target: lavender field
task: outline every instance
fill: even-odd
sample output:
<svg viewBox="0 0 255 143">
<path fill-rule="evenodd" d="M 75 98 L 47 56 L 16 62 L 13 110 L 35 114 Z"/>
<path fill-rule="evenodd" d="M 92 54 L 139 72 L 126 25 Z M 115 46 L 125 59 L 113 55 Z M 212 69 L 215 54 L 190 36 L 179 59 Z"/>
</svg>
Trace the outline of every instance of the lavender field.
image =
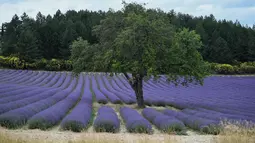
<svg viewBox="0 0 255 143">
<path fill-rule="evenodd" d="M 126 131 L 138 133 L 153 133 L 155 129 L 164 132 L 184 132 L 191 129 L 200 132 L 211 134 L 218 134 L 220 131 L 220 121 L 237 122 L 241 123 L 247 121 L 255 123 L 255 76 L 246 76 L 240 77 L 234 76 L 228 77 L 216 76 L 212 76 L 205 79 L 204 86 L 194 85 L 187 87 L 176 87 L 167 83 L 163 76 L 157 83 L 152 80 L 144 81 L 144 99 L 147 107 L 142 110 L 136 108 L 136 97 L 130 86 L 124 76 L 120 74 L 110 77 L 103 73 L 86 73 L 80 74 L 77 78 L 72 76 L 70 72 L 59 72 L 8 70 L 0 70 L 0 126 L 12 129 L 23 128 L 47 130 L 57 127 L 61 130 L 71 130 L 75 132 L 85 131 L 92 126 L 95 132 L 119 132 L 124 127 Z M 111 106 L 115 104 L 120 105 L 115 108 Z M 100 107 L 95 107 L 95 105 L 100 105 Z"/>
</svg>

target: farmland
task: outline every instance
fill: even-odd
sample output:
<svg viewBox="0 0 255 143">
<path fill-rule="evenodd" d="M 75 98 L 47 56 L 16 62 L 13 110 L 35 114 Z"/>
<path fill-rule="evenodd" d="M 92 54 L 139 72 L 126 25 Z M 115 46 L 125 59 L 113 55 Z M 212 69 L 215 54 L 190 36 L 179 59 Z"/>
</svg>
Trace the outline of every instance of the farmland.
<svg viewBox="0 0 255 143">
<path fill-rule="evenodd" d="M 227 121 L 231 123 L 239 123 L 247 125 L 255 121 L 255 76 L 242 76 L 244 77 L 230 76 L 226 77 L 220 76 L 211 76 L 206 78 L 203 86 L 197 85 L 190 85 L 189 87 L 175 86 L 166 82 L 164 75 L 156 82 L 152 80 L 144 81 L 143 87 L 144 93 L 145 109 L 138 109 L 136 106 L 136 97 L 134 92 L 128 82 L 123 75 L 119 74 L 112 77 L 104 73 L 82 73 L 75 78 L 70 72 L 55 72 L 39 71 L 17 70 L 0 70 L 0 126 L 10 129 L 31 129 L 52 130 L 56 129 L 61 131 L 68 130 L 75 132 L 84 132 L 88 130 L 92 130 L 92 132 L 100 132 L 121 133 L 125 132 L 154 134 L 157 132 L 175 134 L 185 134 L 190 130 L 205 134 L 220 134 L 222 121 Z"/>
</svg>

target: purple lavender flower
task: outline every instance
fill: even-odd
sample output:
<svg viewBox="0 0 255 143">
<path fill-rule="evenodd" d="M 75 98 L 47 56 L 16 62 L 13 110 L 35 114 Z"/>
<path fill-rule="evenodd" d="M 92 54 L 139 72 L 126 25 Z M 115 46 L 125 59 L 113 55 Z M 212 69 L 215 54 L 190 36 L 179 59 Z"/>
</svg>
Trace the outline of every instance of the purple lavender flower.
<svg viewBox="0 0 255 143">
<path fill-rule="evenodd" d="M 152 133 L 152 127 L 150 123 L 135 110 L 128 107 L 122 107 L 120 110 L 120 114 L 125 122 L 127 130 L 130 132 L 141 133 Z"/>
<path fill-rule="evenodd" d="M 185 130 L 185 125 L 179 120 L 172 116 L 167 116 L 162 113 L 155 110 L 156 109 L 149 108 L 145 108 L 142 112 L 143 116 L 151 122 L 159 129 L 164 132 L 183 131 Z"/>
<path fill-rule="evenodd" d="M 94 122 L 94 127 L 95 131 L 100 132 L 110 132 L 115 133 L 119 131 L 120 125 L 120 120 L 119 120 L 117 115 L 114 110 L 110 107 L 106 106 L 102 106 L 98 111 L 97 117 Z"/>
</svg>

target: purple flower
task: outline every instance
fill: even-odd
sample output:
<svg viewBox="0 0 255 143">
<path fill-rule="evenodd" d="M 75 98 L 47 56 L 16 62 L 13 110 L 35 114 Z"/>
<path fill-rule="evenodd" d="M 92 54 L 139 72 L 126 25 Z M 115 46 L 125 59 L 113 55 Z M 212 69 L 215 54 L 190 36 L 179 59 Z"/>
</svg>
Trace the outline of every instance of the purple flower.
<svg viewBox="0 0 255 143">
<path fill-rule="evenodd" d="M 115 104 L 122 103 L 121 99 L 107 89 L 106 88 L 102 80 L 98 79 L 97 80 L 99 87 L 100 91 L 113 103 Z"/>
<path fill-rule="evenodd" d="M 66 116 L 62 121 L 61 124 L 61 128 L 65 130 L 71 130 L 75 132 L 79 132 L 88 127 L 91 118 L 92 112 L 92 108 L 91 104 L 85 103 L 82 99 L 77 106 L 73 109 L 71 113 Z"/>
<path fill-rule="evenodd" d="M 144 118 L 135 110 L 127 107 L 123 107 L 120 109 L 120 113 L 122 117 L 125 122 L 127 130 L 130 132 L 147 133 L 152 133 L 152 127 L 150 123 Z"/>
<path fill-rule="evenodd" d="M 163 111 L 163 113 L 169 116 L 173 117 L 173 116 L 180 120 L 187 126 L 195 130 L 201 131 L 207 133 L 214 134 L 218 134 L 220 129 L 219 122 L 214 120 L 207 119 L 195 116 L 187 114 L 183 112 L 180 112 L 166 109 L 166 110 Z"/>
<path fill-rule="evenodd" d="M 115 133 L 119 131 L 120 125 L 120 120 L 119 120 L 117 115 L 114 110 L 110 107 L 106 106 L 102 106 L 102 107 L 98 109 L 97 117 L 96 118 L 94 122 L 94 127 L 95 131 L 100 132 L 110 132 Z"/>
<path fill-rule="evenodd" d="M 91 76 L 92 85 L 92 89 L 95 95 L 97 102 L 100 103 L 106 104 L 108 101 L 108 100 L 105 96 L 99 89 L 94 76 Z"/>
<path fill-rule="evenodd" d="M 159 129 L 164 132 L 182 131 L 186 130 L 185 129 L 185 125 L 179 120 L 172 116 L 167 116 L 162 113 L 155 110 L 156 109 L 149 108 L 145 108 L 142 112 L 143 116 L 151 122 Z"/>
</svg>

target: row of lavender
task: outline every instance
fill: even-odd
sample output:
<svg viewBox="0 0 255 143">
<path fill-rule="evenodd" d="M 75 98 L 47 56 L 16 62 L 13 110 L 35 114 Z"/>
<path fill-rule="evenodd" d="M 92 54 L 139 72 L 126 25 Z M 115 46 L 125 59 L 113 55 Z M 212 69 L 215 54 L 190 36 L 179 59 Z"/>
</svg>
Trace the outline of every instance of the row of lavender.
<svg viewBox="0 0 255 143">
<path fill-rule="evenodd" d="M 1 71 L 0 77 L 2 77 L 0 80 L 0 84 L 2 84 L 3 88 L 6 87 L 11 87 L 7 89 L 5 88 L 4 90 L 7 92 L 14 89 L 19 91 L 8 93 L 4 93 L 0 95 L 0 97 L 8 96 L 11 95 L 15 95 L 21 92 L 26 92 L 32 89 L 37 88 L 45 87 L 50 88 L 56 88 L 60 86 L 59 84 L 53 85 L 57 81 L 61 82 L 59 80 L 65 77 L 65 73 L 45 72 L 22 71 L 15 71 L 9 70 L 7 71 Z M 110 83 L 106 77 L 102 76 L 94 75 L 96 76 L 91 76 L 92 87 L 91 87 L 95 93 L 96 97 L 96 100 L 100 103 L 106 103 L 109 101 L 113 103 L 121 103 L 132 104 L 136 102 L 135 98 L 136 99 L 134 94 L 127 93 L 123 93 L 121 88 L 116 83 L 112 83 L 116 86 L 114 86 Z M 22 89 L 21 88 L 27 88 L 25 89 L 20 90 Z"/>
<path fill-rule="evenodd" d="M 228 101 L 232 108 L 233 106 L 240 107 L 234 103 L 241 100 L 239 95 L 243 95 L 247 96 L 243 99 L 248 99 L 248 100 L 243 102 L 243 105 L 246 105 L 244 109 L 247 109 L 247 102 L 254 103 L 250 99 L 255 98 L 250 94 L 254 93 L 254 78 L 252 77 L 237 81 L 241 84 L 238 84 L 239 88 L 235 87 L 237 84 L 226 78 L 220 78 L 215 77 L 206 79 L 206 83 L 204 87 L 194 86 L 191 88 L 176 88 L 172 86 L 161 80 L 161 82 L 156 84 L 151 80 L 147 82 L 145 82 L 144 86 L 145 94 L 145 98 L 146 104 L 151 105 L 166 105 L 177 104 L 173 106 L 183 106 L 176 103 L 172 103 L 176 97 L 181 98 L 181 102 L 185 103 L 199 100 L 202 101 L 210 96 L 217 93 L 211 91 L 211 90 L 215 91 L 225 89 L 220 87 L 226 87 L 221 85 L 224 80 L 226 79 L 232 83 L 230 87 L 234 87 L 230 90 L 225 90 L 228 92 L 233 92 L 226 94 L 222 95 L 222 90 L 220 96 L 214 95 L 214 97 L 211 101 L 224 98 L 229 95 L 236 98 L 233 101 L 230 97 Z M 125 102 L 123 103 L 131 104 L 135 102 L 135 98 L 134 93 L 129 85 L 125 79 L 121 76 L 117 76 L 111 79 L 110 79 L 105 76 L 99 76 L 97 75 L 95 76 L 91 76 L 93 90 L 96 92 L 96 98 L 99 103 L 104 103 L 108 102 L 108 98 L 112 103 L 116 103 Z M 184 96 L 191 92 L 197 92 L 196 96 L 200 96 L 199 99 L 194 98 L 194 96 L 190 94 L 188 100 L 187 98 L 183 100 Z M 240 86 L 244 86 L 245 90 L 240 91 L 236 92 L 235 89 L 240 89 Z M 161 92 L 160 96 L 153 97 L 153 95 Z M 211 92 L 203 93 L 202 94 L 203 90 L 209 91 Z M 199 106 L 205 106 L 209 103 L 204 104 L 200 104 Z M 252 107 L 252 105 L 248 104 L 248 107 Z M 215 84 L 215 81 L 218 81 L 218 84 Z M 238 96 L 232 95 L 234 94 L 238 94 Z M 246 92 L 245 95 L 241 92 Z M 223 105 L 217 108 L 222 108 Z M 217 87 L 214 85 L 220 85 Z M 169 98 L 166 101 L 165 98 Z M 206 101 L 211 102 L 207 99 Z"/>
<path fill-rule="evenodd" d="M 199 131 L 204 133 L 213 134 L 219 134 L 221 129 L 221 124 L 216 120 L 211 120 L 204 118 L 188 114 L 184 111 L 178 111 L 166 109 L 162 111 L 158 111 L 152 108 L 147 108 L 143 109 L 141 115 L 134 109 L 127 107 L 121 107 L 119 110 L 122 119 L 125 125 L 128 132 L 135 133 L 149 133 L 149 134 L 153 133 L 153 125 L 162 132 L 167 133 L 185 133 L 188 128 Z M 121 122 L 116 113 L 111 107 L 106 106 L 102 106 L 98 111 L 98 113 L 93 125 L 95 131 L 100 132 L 110 132 L 115 133 L 119 131 Z"/>
<path fill-rule="evenodd" d="M 11 128 L 16 128 L 28 123 L 28 127 L 32 129 L 36 128 L 47 129 L 57 125 L 60 121 L 61 129 L 67 130 L 80 131 L 88 127 L 92 117 L 92 94 L 90 91 L 90 84 L 89 77 L 80 75 L 78 79 L 73 77 L 73 80 L 70 74 L 63 80 L 63 82 L 60 87 L 46 89 L 45 87 L 39 88 L 39 86 L 35 86 L 35 90 L 41 90 L 33 93 L 29 92 L 23 92 L 34 94 L 29 96 L 26 94 L 12 95 L 13 93 L 8 96 L 2 96 L 4 100 L 12 97 L 14 101 L 16 97 L 17 99 L 14 103 L 24 103 L 17 107 L 18 104 L 12 104 L 12 102 L 7 102 L 7 104 L 2 104 L 3 110 L 3 114 L 0 115 L 0 125 Z M 146 109 L 142 112 L 143 116 L 131 108 L 124 107 L 120 109 L 120 114 L 124 121 L 129 132 L 141 132 L 152 133 L 152 127 L 151 123 L 155 125 L 159 129 L 165 132 L 186 130 L 184 124 L 173 116 L 169 117 L 152 109 Z M 117 132 L 120 126 L 120 121 L 114 110 L 108 107 L 101 107 L 98 112 L 97 117 L 94 122 L 94 127 L 96 131 Z M 37 80 L 39 85 L 47 85 L 50 81 L 42 83 L 47 78 L 46 76 L 40 80 L 42 81 Z M 18 96 L 27 95 L 27 98 L 21 99 L 19 101 Z M 13 87 L 12 90 L 22 92 L 17 88 Z M 149 112 L 153 112 L 155 116 L 151 116 Z M 6 75 L 5 80 L 10 81 L 7 76 Z M 74 108 L 69 114 L 68 113 L 73 106 Z M 11 108 L 6 108 L 8 104 Z M 59 83 L 56 81 L 54 85 Z M 37 99 L 35 101 L 30 99 Z M 10 93 L 8 92 L 1 92 L 4 93 Z M 11 101 L 10 99 L 6 101 Z M 1 94 L 6 95 L 8 94 Z"/>
<path fill-rule="evenodd" d="M 143 86 L 145 103 L 148 105 L 164 106 L 166 105 L 175 107 L 181 109 L 187 109 L 209 111 L 210 117 L 212 113 L 217 119 L 240 120 L 246 120 L 251 121 L 255 123 L 255 111 L 252 109 L 255 109 L 255 76 L 245 77 L 219 77 L 215 76 L 213 77 L 209 77 L 205 79 L 204 86 L 195 85 L 191 85 L 188 87 L 176 87 L 166 82 L 166 78 L 164 77 L 159 80 L 159 82 L 155 82 L 151 80 L 144 82 Z M 127 81 L 123 76 L 118 76 L 110 79 L 112 82 L 117 81 L 122 88 L 124 93 L 125 92 L 134 94 L 131 87 Z M 122 82 L 118 82 L 120 80 Z"/>
<path fill-rule="evenodd" d="M 191 103 L 193 104 L 187 103 L 188 98 L 187 100 L 183 99 L 183 100 L 178 102 L 182 96 L 178 96 L 178 98 L 174 98 L 173 97 L 177 94 L 172 94 L 172 96 L 169 96 L 169 91 L 167 92 L 163 92 L 169 90 L 166 88 L 162 88 L 164 84 L 163 83 L 159 84 L 152 84 L 151 85 L 152 81 L 147 82 L 152 86 L 149 88 L 146 87 L 149 85 L 145 84 L 145 87 L 145 99 L 146 103 L 152 103 L 155 105 L 170 105 L 174 106 L 178 108 L 192 108 L 201 106 L 201 102 L 195 103 L 197 104 Z M 96 81 L 92 75 L 92 82 L 93 90 L 95 93 L 97 100 L 102 103 L 107 103 L 107 98 L 114 103 L 118 103 L 121 101 L 117 93 L 112 88 L 110 93 L 109 91 L 108 90 L 110 86 L 109 82 L 105 85 L 108 85 L 108 89 L 104 87 L 103 83 L 99 78 L 99 87 L 97 86 Z M 122 82 L 120 82 L 120 80 L 111 80 L 112 85 L 114 85 L 115 90 L 118 89 L 118 92 L 123 94 L 123 93 L 127 95 L 133 95 L 133 101 L 134 99 L 134 94 L 130 88 L 127 82 L 122 78 Z M 248 116 L 242 117 L 239 115 L 237 115 L 233 118 L 247 119 L 249 120 L 253 118 L 252 116 Z M 229 118 L 229 116 L 225 114 L 228 114 L 228 109 L 226 112 L 226 109 L 224 114 L 220 113 L 217 114 L 220 114 L 222 118 L 228 116 Z M 153 97 L 152 93 L 156 94 L 160 93 L 161 91 L 160 97 L 157 96 Z M 25 96 L 28 94 L 21 96 L 15 96 L 15 98 L 20 98 Z M 172 92 L 179 88 L 174 88 L 170 90 Z M 182 92 L 186 90 L 187 89 L 183 89 L 178 92 Z M 168 85 L 164 86 L 167 87 L 171 88 L 172 87 Z M 203 105 L 212 105 L 209 103 L 205 104 Z M 105 82 L 107 82 L 106 78 L 104 76 Z M 195 99 L 191 101 L 196 101 L 199 99 Z M 118 82 L 117 86 L 114 81 Z M 123 97 L 127 97 L 124 95 L 120 96 Z M 147 90 L 151 90 L 149 92 L 146 92 Z M 9 93 L 13 95 L 13 92 Z M 155 88 L 155 90 L 152 90 L 151 89 Z M 148 94 L 152 94 L 150 95 L 148 97 Z M 230 114 L 233 114 L 233 110 L 232 112 Z M 123 86 L 118 86 L 118 85 L 122 85 Z M 23 89 L 26 90 L 30 90 L 28 89 Z M 204 97 L 200 97 L 200 99 L 202 98 Z M 161 89 L 158 91 L 156 90 Z M 187 90 L 190 91 L 191 89 Z M 16 92 L 19 93 L 20 91 Z M 193 95 L 189 96 L 192 97 L 192 96 Z M 51 77 L 53 76 L 48 76 Z M 125 87 L 124 89 L 122 88 Z M 34 91 L 37 92 L 39 91 Z M 166 97 L 161 97 L 164 96 Z M 127 101 L 129 100 L 124 100 Z M 207 101 L 209 100 L 204 100 Z M 242 114 L 244 113 L 243 111 Z"/>
<path fill-rule="evenodd" d="M 220 77 L 206 78 L 206 85 L 202 88 L 198 86 L 193 86 L 190 88 L 173 87 L 162 80 L 161 82 L 156 84 L 151 80 L 144 84 L 145 95 L 145 100 L 148 105 L 152 104 L 155 105 L 171 105 L 182 109 L 187 108 L 195 110 L 208 110 L 207 114 L 203 115 L 188 111 L 189 114 L 196 114 L 196 116 L 211 119 L 217 115 L 217 120 L 227 118 L 237 120 L 247 120 L 254 121 L 254 115 L 251 109 L 254 105 L 254 103 L 250 103 L 254 97 L 249 94 L 250 93 L 254 93 L 253 83 L 255 81 L 251 78 L 244 80 L 248 81 L 248 84 L 239 78 L 238 79 L 230 78 L 227 81 L 221 80 L 221 83 L 216 84 L 219 78 Z M 0 94 L 0 102 L 5 104 L 0 104 L 1 108 L 0 114 L 15 109 L 17 109 L 53 95 L 55 91 L 57 92 L 61 91 L 69 84 L 70 80 L 65 80 L 67 84 L 60 85 L 64 80 L 65 74 L 44 72 L 20 71 L 7 71 L 0 73 L 1 78 L 0 82 L 5 83 L 1 85 Z M 135 96 L 129 85 L 122 76 L 117 76 L 111 79 L 110 79 L 105 76 L 92 75 L 90 76 L 92 83 L 92 88 L 95 94 L 97 102 L 106 103 L 109 101 L 116 103 L 124 102 L 129 104 L 135 102 Z M 212 95 L 210 99 L 202 100 L 204 96 L 207 97 L 214 91 L 220 90 L 219 93 L 224 92 L 220 89 L 228 89 L 229 83 L 240 86 L 246 90 L 248 94 L 243 94 L 247 98 L 242 99 L 240 95 L 238 97 L 235 93 L 240 93 L 235 87 L 229 90 L 234 92 L 227 98 L 231 102 L 225 101 L 223 103 L 227 103 L 231 105 L 229 109 L 227 109 L 228 107 L 222 105 L 221 101 L 227 95 L 221 94 L 222 98 L 219 98 L 216 94 Z M 246 111 L 239 108 L 237 110 L 233 105 L 234 101 L 245 107 Z M 43 91 L 47 91 L 49 89 L 49 94 L 41 93 Z M 180 93 L 186 93 L 190 97 L 183 98 L 185 94 Z M 202 94 L 193 94 L 193 92 L 198 93 L 204 93 Z M 214 85 L 220 85 L 218 88 Z M 209 103 L 215 100 L 213 104 Z M 211 86 L 210 82 L 215 86 Z M 61 85 L 62 88 L 58 89 Z M 83 91 L 89 91 L 88 89 Z M 204 88 L 207 89 L 203 91 Z M 15 102 L 8 102 L 13 101 Z"/>
<path fill-rule="evenodd" d="M 209 77 L 205 79 L 204 86 L 194 85 L 189 86 L 191 87 L 176 87 L 166 82 L 166 78 L 162 77 L 159 82 L 155 82 L 151 80 L 144 82 L 143 86 L 144 94 L 144 98 L 146 105 L 163 106 L 172 106 L 180 109 L 205 110 L 210 111 L 208 117 L 212 115 L 217 116 L 217 119 L 239 120 L 241 121 L 246 120 L 250 121 L 255 122 L 255 111 L 252 109 L 255 109 L 255 77 L 219 77 L 215 76 L 213 77 Z M 102 85 L 93 91 L 98 90 L 97 92 L 104 90 L 108 90 L 115 95 L 108 95 L 110 97 L 117 97 L 121 100 L 123 96 L 119 95 L 116 91 L 121 92 L 135 101 L 135 94 L 131 87 L 127 81 L 123 76 L 118 75 L 111 78 L 108 76 L 101 76 L 105 82 L 109 86 L 105 89 Z M 97 75 L 99 86 L 102 82 L 99 75 Z M 114 104 L 116 100 L 119 101 L 115 98 L 115 100 L 111 100 Z M 108 96 L 106 95 L 108 94 L 104 92 L 104 95 Z M 126 100 L 122 99 L 122 101 L 128 101 Z"/>
<path fill-rule="evenodd" d="M 0 93 L 1 104 L 0 121 L 1 126 L 4 126 L 10 128 L 17 128 L 22 126 L 28 123 L 28 128 L 35 128 L 46 129 L 51 127 L 57 124 L 61 121 L 61 127 L 64 129 L 69 129 L 71 124 L 74 122 L 80 124 L 75 124 L 85 128 L 90 120 L 92 109 L 92 93 L 90 92 L 89 81 L 88 76 L 84 77 L 82 74 L 77 78 L 72 77 L 70 73 L 60 73 L 38 72 L 31 76 L 29 71 L 10 71 L 9 75 L 4 73 L 0 81 L 6 83 L 1 86 Z M 83 115 L 84 118 L 77 119 L 76 115 Z M 75 106 L 71 113 L 67 115 L 70 109 Z M 28 77 L 33 80 L 27 83 Z M 18 75 L 23 77 L 21 78 L 14 75 Z M 41 76 L 45 77 L 38 80 Z M 84 108 L 87 110 L 86 112 L 82 109 Z M 89 116 L 84 115 L 84 112 L 85 113 Z M 74 105 L 78 102 L 77 106 Z M 84 80 L 86 83 L 84 86 Z"/>
</svg>

